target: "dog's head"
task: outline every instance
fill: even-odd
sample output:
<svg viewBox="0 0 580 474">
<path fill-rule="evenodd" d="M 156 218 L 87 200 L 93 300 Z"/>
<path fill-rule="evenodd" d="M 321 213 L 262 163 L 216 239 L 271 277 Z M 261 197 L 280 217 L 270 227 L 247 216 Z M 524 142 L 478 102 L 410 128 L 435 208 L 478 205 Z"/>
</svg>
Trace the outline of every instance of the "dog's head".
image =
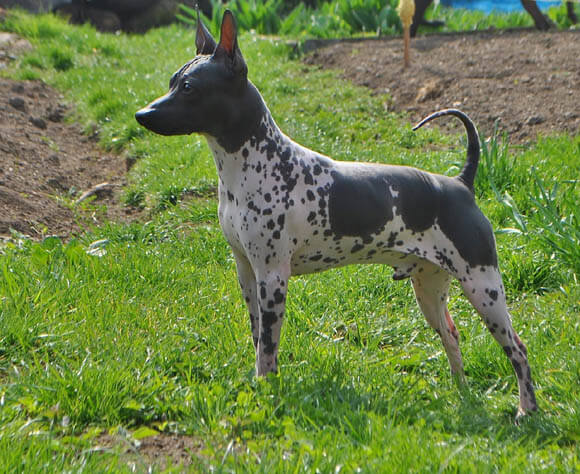
<svg viewBox="0 0 580 474">
<path fill-rule="evenodd" d="M 164 135 L 181 135 L 195 133 L 207 134 L 216 137 L 224 136 L 240 122 L 248 89 L 247 67 L 238 46 L 236 24 L 232 13 L 227 9 L 222 19 L 220 42 L 216 42 L 198 16 L 196 39 L 197 56 L 183 66 L 171 77 L 168 93 L 157 99 L 136 113 L 136 120 L 143 126 L 156 133 Z"/>
</svg>

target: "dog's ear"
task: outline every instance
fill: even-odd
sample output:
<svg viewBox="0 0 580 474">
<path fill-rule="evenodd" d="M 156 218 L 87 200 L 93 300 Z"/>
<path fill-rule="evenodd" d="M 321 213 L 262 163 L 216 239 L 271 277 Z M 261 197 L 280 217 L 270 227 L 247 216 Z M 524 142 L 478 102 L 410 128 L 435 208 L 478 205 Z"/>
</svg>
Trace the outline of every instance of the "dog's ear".
<svg viewBox="0 0 580 474">
<path fill-rule="evenodd" d="M 225 10 L 221 27 L 221 32 L 220 41 L 214 53 L 214 57 L 219 58 L 224 58 L 229 65 L 236 74 L 247 76 L 247 66 L 239 49 L 237 41 L 237 29 L 234 17 L 230 10 Z"/>
<path fill-rule="evenodd" d="M 197 10 L 197 21 L 196 40 L 195 40 L 197 51 L 197 55 L 208 55 L 213 54 L 217 46 L 217 45 L 214 39 L 203 23 L 201 19 L 199 8 Z"/>
</svg>

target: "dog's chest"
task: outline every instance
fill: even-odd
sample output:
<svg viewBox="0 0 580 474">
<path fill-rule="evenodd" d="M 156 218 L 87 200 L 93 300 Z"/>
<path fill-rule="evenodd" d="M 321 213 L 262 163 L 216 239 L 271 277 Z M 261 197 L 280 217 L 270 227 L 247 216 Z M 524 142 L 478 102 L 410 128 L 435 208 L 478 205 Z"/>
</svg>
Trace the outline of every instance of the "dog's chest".
<svg viewBox="0 0 580 474">
<path fill-rule="evenodd" d="M 322 157 L 288 140 L 271 140 L 263 142 L 247 142 L 234 154 L 225 154 L 222 150 L 212 148 L 219 176 L 219 219 L 224 233 L 229 243 L 235 248 L 248 250 L 248 247 L 259 248 L 263 252 L 272 250 L 289 252 L 328 229 L 328 190 L 332 182 L 328 165 Z"/>
</svg>

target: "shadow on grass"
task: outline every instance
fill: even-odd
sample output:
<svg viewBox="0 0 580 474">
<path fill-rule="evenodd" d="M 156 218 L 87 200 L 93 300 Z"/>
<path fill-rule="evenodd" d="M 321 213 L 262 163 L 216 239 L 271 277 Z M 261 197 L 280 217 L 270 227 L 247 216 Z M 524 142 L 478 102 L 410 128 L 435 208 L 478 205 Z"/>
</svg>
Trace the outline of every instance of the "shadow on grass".
<svg viewBox="0 0 580 474">
<path fill-rule="evenodd" d="M 441 387 L 450 381 L 428 379 L 415 371 L 374 384 L 359 385 L 355 377 L 340 368 L 340 364 L 335 364 L 332 371 L 327 372 L 321 377 L 304 377 L 294 380 L 278 376 L 269 377 L 267 381 L 279 403 L 278 417 L 288 416 L 302 418 L 312 427 L 321 430 L 332 428 L 339 431 L 360 432 L 378 417 L 385 427 L 416 426 L 440 433 L 465 437 L 484 437 L 496 443 L 506 441 L 539 446 L 555 443 L 560 446 L 568 446 L 575 443 L 574 434 L 559 425 L 550 414 L 538 412 L 523 418 L 517 425 L 515 421 L 516 408 L 502 409 L 495 405 L 496 409 L 491 411 L 483 391 L 470 389 L 457 389 L 454 385 Z M 501 392 L 490 395 L 500 397 Z"/>
</svg>

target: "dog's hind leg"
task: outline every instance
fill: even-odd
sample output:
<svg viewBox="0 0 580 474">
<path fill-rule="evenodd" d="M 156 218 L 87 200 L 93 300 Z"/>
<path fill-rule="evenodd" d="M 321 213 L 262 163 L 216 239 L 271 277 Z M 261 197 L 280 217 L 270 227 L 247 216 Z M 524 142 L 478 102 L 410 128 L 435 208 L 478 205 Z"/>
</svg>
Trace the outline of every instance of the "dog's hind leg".
<svg viewBox="0 0 580 474">
<path fill-rule="evenodd" d="M 459 335 L 447 308 L 448 290 L 451 278 L 449 274 L 435 265 L 425 262 L 411 277 L 412 282 L 418 304 L 428 323 L 440 336 L 450 364 L 452 374 L 458 383 L 462 384 L 465 380 L 463 365 L 459 344 Z"/>
<path fill-rule="evenodd" d="M 465 294 L 481 316 L 488 329 L 507 355 L 513 367 L 517 377 L 519 392 L 519 405 L 517 418 L 530 412 L 537 410 L 537 406 L 526 348 L 512 327 L 511 318 L 507 308 L 504 289 L 499 271 L 496 267 L 488 266 L 472 271 L 472 276 L 461 281 Z"/>
</svg>

